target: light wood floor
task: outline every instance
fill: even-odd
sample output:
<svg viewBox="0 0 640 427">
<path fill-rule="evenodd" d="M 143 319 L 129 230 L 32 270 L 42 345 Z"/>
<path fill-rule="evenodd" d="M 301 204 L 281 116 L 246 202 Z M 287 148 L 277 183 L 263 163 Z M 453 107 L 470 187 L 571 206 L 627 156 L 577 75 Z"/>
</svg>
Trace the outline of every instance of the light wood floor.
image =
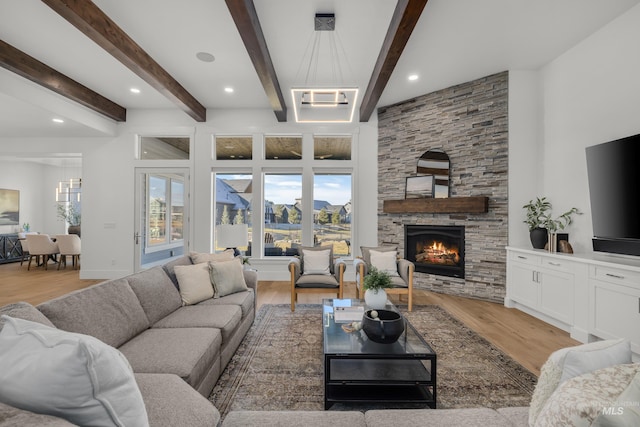
<svg viewBox="0 0 640 427">
<path fill-rule="evenodd" d="M 499 304 L 420 290 L 416 290 L 414 296 L 414 305 L 436 304 L 442 306 L 450 313 L 536 375 L 539 375 L 540 368 L 551 352 L 563 347 L 579 344 L 565 332 L 515 309 L 509 309 Z M 50 264 L 48 272 L 38 267 L 27 272 L 26 264 L 20 268 L 20 263 L 0 264 L 0 306 L 19 301 L 26 301 L 35 305 L 68 292 L 100 282 L 100 280 L 79 280 L 79 271 L 69 268 L 58 271 L 54 264 Z M 260 281 L 258 289 L 258 305 L 267 304 L 290 304 L 289 282 L 276 281 Z M 330 294 L 303 294 L 299 296 L 299 303 L 318 303 Z M 355 283 L 347 282 L 344 297 L 349 298 L 355 297 Z"/>
</svg>

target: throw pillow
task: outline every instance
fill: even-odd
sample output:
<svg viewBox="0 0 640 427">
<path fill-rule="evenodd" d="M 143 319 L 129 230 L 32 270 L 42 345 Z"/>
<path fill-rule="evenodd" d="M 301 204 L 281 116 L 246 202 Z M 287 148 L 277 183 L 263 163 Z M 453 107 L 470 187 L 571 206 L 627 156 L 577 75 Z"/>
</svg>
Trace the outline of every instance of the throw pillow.
<svg viewBox="0 0 640 427">
<path fill-rule="evenodd" d="M 399 276 L 398 272 L 397 261 L 397 251 L 388 251 L 382 252 L 371 249 L 370 254 L 371 266 L 375 267 L 379 271 L 385 272 L 392 276 Z"/>
<path fill-rule="evenodd" d="M 149 426 L 148 419 L 144 403 L 130 366 L 125 357 L 116 349 L 91 336 L 67 332 L 37 323 L 2 315 L 6 323 L 0 334 L 0 366 L 12 368 L 0 370 L 0 401 L 24 410 L 57 416 L 77 425 L 108 426 Z"/>
<path fill-rule="evenodd" d="M 330 249 L 320 250 L 311 250 L 303 249 L 303 257 L 304 261 L 303 270 L 303 274 L 307 275 L 311 274 L 316 275 L 331 275 L 330 266 L 331 258 L 330 260 L 331 251 Z"/>
<path fill-rule="evenodd" d="M 620 395 L 612 405 L 602 409 L 601 414 L 593 421 L 592 427 L 631 426 L 640 426 L 640 373 L 637 373 L 629 385 Z"/>
<path fill-rule="evenodd" d="M 200 263 L 187 266 L 175 266 L 174 270 L 179 284 L 179 290 L 181 297 L 183 306 L 196 304 L 207 299 L 213 298 L 214 294 L 214 290 L 211 282 L 208 263 Z"/>
<path fill-rule="evenodd" d="M 244 279 L 244 276 L 241 258 L 237 258 L 230 261 L 214 262 L 209 263 L 209 268 L 210 280 L 214 287 L 214 298 L 220 298 L 227 295 L 247 290 L 248 288 Z"/>
<path fill-rule="evenodd" d="M 369 269 L 371 266 L 371 262 L 370 251 L 373 250 L 379 252 L 386 252 L 391 251 L 397 253 L 397 246 L 386 245 L 384 246 L 372 247 L 360 246 L 362 256 Z"/>
<path fill-rule="evenodd" d="M 571 373 L 586 372 L 617 364 L 630 363 L 631 359 L 631 353 L 628 341 L 621 340 L 606 340 L 560 349 L 551 354 L 542 367 L 540 375 L 531 400 L 529 414 L 529 424 L 534 426 L 542 409 L 558 386 L 570 377 Z M 565 366 L 566 358 L 571 353 L 569 364 L 565 374 Z M 583 357 L 584 355 L 585 363 L 579 362 Z"/>
<path fill-rule="evenodd" d="M 191 252 L 190 256 L 194 264 L 213 262 L 228 261 L 234 259 L 234 253 L 233 249 L 228 249 L 224 251 L 219 253 L 203 253 Z"/>
<path fill-rule="evenodd" d="M 593 344 L 601 344 L 586 348 L 576 349 L 568 351 L 565 357 L 562 376 L 560 380 L 561 383 L 571 378 L 599 369 L 618 364 L 631 363 L 631 358 L 630 341 L 622 339 L 617 341 L 603 342 Z"/>
<path fill-rule="evenodd" d="M 564 382 L 554 391 L 541 411 L 535 424 L 529 424 L 536 427 L 557 426 L 591 426 L 595 419 L 604 412 L 603 409 L 612 407 L 640 370 L 640 364 L 620 364 L 590 372 L 570 379 Z"/>
</svg>

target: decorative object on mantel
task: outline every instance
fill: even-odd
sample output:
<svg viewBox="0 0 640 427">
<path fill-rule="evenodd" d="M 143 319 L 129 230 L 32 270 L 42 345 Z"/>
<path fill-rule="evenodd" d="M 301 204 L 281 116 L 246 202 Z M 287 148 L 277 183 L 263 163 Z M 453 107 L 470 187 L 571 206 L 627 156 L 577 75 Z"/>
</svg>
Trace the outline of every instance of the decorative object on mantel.
<svg viewBox="0 0 640 427">
<path fill-rule="evenodd" d="M 537 197 L 534 202 L 533 199 L 523 206 L 526 211 L 526 217 L 523 222 L 527 224 L 530 232 L 530 238 L 532 245 L 535 249 L 546 249 L 551 252 L 556 252 L 558 239 L 557 232 L 563 229 L 572 223 L 572 214 L 582 214 L 578 209 L 574 207 L 554 219 L 551 214 L 552 204 L 548 201 L 546 197 Z M 567 243 L 562 245 L 567 250 L 572 247 L 568 245 L 568 240 L 568 234 L 566 239 Z"/>
<path fill-rule="evenodd" d="M 433 197 L 434 193 L 434 177 L 431 175 L 423 175 L 425 176 L 408 177 L 406 178 L 405 193 L 405 199 L 416 198 L 426 198 Z"/>
<path fill-rule="evenodd" d="M 417 167 L 417 176 L 433 176 L 433 198 L 449 198 L 449 192 L 450 160 L 448 155 L 443 150 L 437 149 L 427 150 L 418 160 Z"/>
</svg>

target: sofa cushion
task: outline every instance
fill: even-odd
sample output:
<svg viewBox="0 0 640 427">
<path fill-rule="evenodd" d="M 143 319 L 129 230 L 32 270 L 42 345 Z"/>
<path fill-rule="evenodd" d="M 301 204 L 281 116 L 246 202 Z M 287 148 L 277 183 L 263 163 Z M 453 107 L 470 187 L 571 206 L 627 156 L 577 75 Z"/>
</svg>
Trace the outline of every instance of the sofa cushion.
<svg viewBox="0 0 640 427">
<path fill-rule="evenodd" d="M 232 294 L 216 299 L 209 299 L 197 304 L 198 306 L 203 305 L 235 305 L 240 307 L 242 312 L 242 316 L 243 320 L 255 307 L 255 293 L 253 289 L 249 289 L 245 291 Z"/>
<path fill-rule="evenodd" d="M 66 427 L 75 426 L 75 425 L 64 419 L 50 415 L 39 414 L 0 403 L 0 427 L 20 427 L 27 426 L 50 427 Z"/>
<path fill-rule="evenodd" d="M 234 259 L 234 253 L 233 249 L 228 249 L 218 253 L 206 253 L 190 252 L 190 258 L 194 264 L 212 262 L 229 261 Z"/>
<path fill-rule="evenodd" d="M 540 412 L 549 398 L 562 381 L 578 374 L 612 365 L 632 362 L 629 342 L 624 340 L 606 340 L 564 348 L 552 353 L 542 367 L 532 398 L 530 406 L 529 424 L 534 425 Z"/>
<path fill-rule="evenodd" d="M 58 416 L 78 425 L 120 426 L 125 425 L 148 426 L 147 412 L 127 359 L 117 350 L 90 336 L 68 332 L 34 322 L 4 316 L 7 323 L 0 334 L 0 366 L 12 368 L 0 370 L 0 401 L 30 411 Z"/>
<path fill-rule="evenodd" d="M 242 263 L 241 259 L 237 258 L 230 261 L 224 261 L 212 263 L 209 263 L 209 271 L 211 283 L 213 284 L 214 290 L 214 298 L 218 298 L 238 292 L 245 291 L 248 289 L 244 279 Z"/>
<path fill-rule="evenodd" d="M 605 408 L 612 408 L 618 398 L 629 385 L 633 379 L 640 371 L 640 364 L 623 364 L 609 367 L 584 374 L 570 379 L 559 385 L 541 410 L 534 426 L 591 426 L 594 421 Z"/>
<path fill-rule="evenodd" d="M 119 350 L 127 357 L 135 373 L 166 373 L 178 375 L 194 388 L 198 386 L 219 356 L 222 338 L 220 330 L 211 328 L 153 328 L 145 331 L 125 344 Z"/>
<path fill-rule="evenodd" d="M 241 307 L 234 305 L 198 305 L 196 306 L 188 306 L 182 307 L 159 321 L 152 326 L 155 328 L 195 328 L 199 327 L 220 329 L 222 334 L 222 344 L 228 342 L 237 329 L 241 321 L 242 315 Z"/>
<path fill-rule="evenodd" d="M 329 426 L 334 427 L 364 427 L 366 426 L 364 413 L 357 411 L 232 411 L 225 418 L 221 427 L 273 427 L 290 426 L 323 427 Z M 388 425 L 401 425 L 396 422 Z M 385 425 L 376 423 L 371 425 Z"/>
<path fill-rule="evenodd" d="M 164 270 L 161 266 L 158 266 L 126 277 L 129 284 L 137 296 L 146 314 L 150 324 L 152 324 L 174 311 L 182 305 L 182 301 L 179 293 Z"/>
<path fill-rule="evenodd" d="M 100 283 L 65 295 L 37 306 L 40 311 L 57 327 L 64 330 L 93 336 L 110 345 L 117 348 L 146 329 L 150 326 L 148 319 L 138 299 L 125 278 Z"/>
<path fill-rule="evenodd" d="M 36 322 L 51 327 L 55 327 L 51 321 L 47 318 L 34 306 L 26 302 L 17 302 L 4 306 L 0 308 L 0 331 L 5 323 L 1 316 L 6 315 L 12 317 Z"/>
<path fill-rule="evenodd" d="M 150 426 L 162 426 L 207 427 L 216 426 L 220 419 L 220 414 L 216 407 L 178 376 L 170 374 L 135 373 L 135 378 L 141 391 L 147 411 Z"/>
<path fill-rule="evenodd" d="M 165 271 L 176 288 L 179 290 L 179 284 L 176 277 L 175 272 L 175 267 L 181 265 L 191 265 L 193 264 L 189 256 L 182 256 L 166 263 L 162 267 Z"/>
<path fill-rule="evenodd" d="M 175 272 L 179 285 L 179 290 L 183 306 L 186 305 L 192 305 L 213 297 L 214 295 L 214 289 L 210 279 L 209 266 L 205 263 L 185 266 L 175 266 Z"/>
<path fill-rule="evenodd" d="M 408 409 L 370 410 L 365 413 L 365 419 L 368 426 L 373 426 L 377 425 L 384 426 L 410 426 L 467 427 L 513 427 L 510 421 L 494 410 L 489 408 L 464 408 L 460 409 L 439 409 L 435 410 L 427 409 Z"/>
</svg>

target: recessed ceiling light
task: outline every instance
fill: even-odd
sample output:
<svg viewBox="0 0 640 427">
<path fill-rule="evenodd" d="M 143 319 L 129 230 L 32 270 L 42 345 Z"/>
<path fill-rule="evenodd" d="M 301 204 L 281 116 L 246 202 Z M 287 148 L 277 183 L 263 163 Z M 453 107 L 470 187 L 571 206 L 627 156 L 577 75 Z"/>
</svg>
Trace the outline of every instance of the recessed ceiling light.
<svg viewBox="0 0 640 427">
<path fill-rule="evenodd" d="M 416 74 L 412 74 L 408 76 L 408 80 L 411 81 L 413 81 L 418 80 L 419 76 Z"/>
<path fill-rule="evenodd" d="M 225 87 L 224 90 L 226 93 L 233 93 L 234 91 L 235 90 L 231 87 Z"/>
<path fill-rule="evenodd" d="M 130 90 L 131 93 L 137 94 L 141 93 L 141 90 L 137 88 L 134 87 L 130 88 Z"/>
<path fill-rule="evenodd" d="M 215 57 L 211 54 L 207 52 L 198 52 L 197 54 L 196 52 L 196 56 L 200 61 L 207 62 L 213 62 L 215 61 Z"/>
<path fill-rule="evenodd" d="M 59 123 L 60 124 L 64 123 L 64 120 L 59 118 L 55 118 L 51 120 L 55 123 Z"/>
</svg>

